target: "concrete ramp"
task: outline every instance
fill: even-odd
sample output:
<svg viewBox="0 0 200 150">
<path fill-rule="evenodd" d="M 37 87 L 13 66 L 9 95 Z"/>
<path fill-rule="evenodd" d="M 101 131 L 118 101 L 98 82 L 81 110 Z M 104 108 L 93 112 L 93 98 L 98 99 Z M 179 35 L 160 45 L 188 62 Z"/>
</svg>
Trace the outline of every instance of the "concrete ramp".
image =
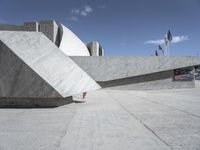
<svg viewBox="0 0 200 150">
<path fill-rule="evenodd" d="M 60 50 L 45 36 L 41 33 L 37 32 L 18 32 L 0 31 L 0 97 L 29 97 L 56 98 L 65 98 L 70 96 L 74 94 L 78 94 L 86 91 L 95 90 L 101 87 L 89 76 L 82 69 Z"/>
</svg>

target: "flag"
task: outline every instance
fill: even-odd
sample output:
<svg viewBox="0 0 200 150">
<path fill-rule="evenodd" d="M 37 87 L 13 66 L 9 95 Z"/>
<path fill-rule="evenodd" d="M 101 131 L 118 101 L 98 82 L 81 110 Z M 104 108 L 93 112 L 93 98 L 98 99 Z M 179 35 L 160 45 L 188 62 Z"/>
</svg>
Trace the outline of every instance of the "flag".
<svg viewBox="0 0 200 150">
<path fill-rule="evenodd" d="M 161 46 L 162 45 L 159 45 L 159 49 L 163 54 L 164 56 L 164 51 Z"/>
<path fill-rule="evenodd" d="M 172 35 L 170 31 L 170 29 L 167 34 L 167 39 L 170 43 L 172 40 Z"/>
<path fill-rule="evenodd" d="M 155 56 L 158 56 L 158 53 L 156 49 L 155 54 Z"/>
</svg>

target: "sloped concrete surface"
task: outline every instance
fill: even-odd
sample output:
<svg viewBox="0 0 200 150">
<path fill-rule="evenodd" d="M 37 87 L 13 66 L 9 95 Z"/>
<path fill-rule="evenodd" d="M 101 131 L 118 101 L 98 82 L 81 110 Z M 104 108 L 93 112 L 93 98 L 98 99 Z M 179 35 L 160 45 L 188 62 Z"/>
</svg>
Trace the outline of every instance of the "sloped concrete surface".
<svg viewBox="0 0 200 150">
<path fill-rule="evenodd" d="M 60 94 L 56 95 L 61 95 L 61 97 L 66 97 L 86 91 L 95 90 L 101 87 L 89 76 L 75 63 L 44 35 L 39 32 L 34 32 L 0 31 L 0 38 L 1 42 L 7 46 L 10 53 L 14 53 L 19 59 L 14 62 L 13 66 L 19 63 L 23 65 L 27 65 L 33 71 L 41 78 L 47 83 L 56 91 Z M 12 90 L 12 84 L 7 84 L 3 79 L 16 81 L 14 82 L 19 83 L 18 80 L 22 80 L 24 82 L 31 82 L 27 79 L 37 78 L 34 76 L 26 76 L 27 74 L 25 72 L 28 69 L 24 69 L 24 74 L 23 71 L 17 75 L 17 74 L 10 79 L 9 72 L 0 79 L 1 85 L 1 91 L 3 91 L 4 86 L 10 86 Z M 29 91 L 31 91 L 32 87 L 28 86 L 26 87 L 22 87 L 27 89 L 23 95 L 15 94 L 16 97 L 40 97 L 36 90 L 34 94 L 30 95 Z M 14 69 L 12 68 L 5 68 L 8 67 L 5 62 L 0 62 L 3 63 L 2 67 L 0 71 L 5 70 Z M 9 97 L 11 94 L 8 92 L 3 94 L 3 96 Z M 22 89 L 19 88 L 15 91 L 17 92 Z M 20 84 L 20 86 L 26 85 L 28 84 Z M 40 90 L 40 85 L 36 87 Z M 11 61 L 9 57 L 6 60 Z M 52 95 L 47 94 L 46 93 L 47 97 Z"/>
<path fill-rule="evenodd" d="M 182 90 L 140 91 L 101 90 L 97 91 L 89 92 L 84 102 L 80 95 L 77 95 L 73 98 L 78 102 L 61 107 L 52 109 L 0 109 L 0 150 L 36 150 L 92 150 L 177 150 L 200 150 L 200 98 L 200 89 L 183 89 Z"/>
<path fill-rule="evenodd" d="M 55 89 L 42 78 L 16 55 L 3 43 L 0 40 L 0 98 L 0 108 L 2 105 L 3 100 L 2 97 L 10 97 L 8 98 L 15 97 L 49 97 L 47 98 L 54 97 L 62 97 Z"/>
</svg>

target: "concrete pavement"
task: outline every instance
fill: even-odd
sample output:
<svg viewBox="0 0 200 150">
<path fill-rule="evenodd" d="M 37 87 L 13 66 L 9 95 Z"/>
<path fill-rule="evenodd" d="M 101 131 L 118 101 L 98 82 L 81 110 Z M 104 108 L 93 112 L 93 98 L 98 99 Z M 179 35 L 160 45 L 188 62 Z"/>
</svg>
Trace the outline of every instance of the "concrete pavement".
<svg viewBox="0 0 200 150">
<path fill-rule="evenodd" d="M 200 95 L 200 89 L 184 89 L 182 90 L 143 91 L 101 90 L 88 93 L 84 103 L 80 97 L 81 96 L 75 96 L 76 103 L 71 104 L 56 108 L 46 109 L 0 109 L 0 149 L 3 150 L 76 150 L 134 150 L 200 150 Z"/>
</svg>

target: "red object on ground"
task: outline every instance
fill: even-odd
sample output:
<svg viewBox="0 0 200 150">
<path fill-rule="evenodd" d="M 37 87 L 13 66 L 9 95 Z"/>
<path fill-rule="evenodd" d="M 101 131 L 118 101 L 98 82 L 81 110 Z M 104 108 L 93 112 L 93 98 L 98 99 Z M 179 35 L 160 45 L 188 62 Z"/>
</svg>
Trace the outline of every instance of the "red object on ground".
<svg viewBox="0 0 200 150">
<path fill-rule="evenodd" d="M 83 100 L 86 96 L 87 92 L 83 92 Z"/>
</svg>

